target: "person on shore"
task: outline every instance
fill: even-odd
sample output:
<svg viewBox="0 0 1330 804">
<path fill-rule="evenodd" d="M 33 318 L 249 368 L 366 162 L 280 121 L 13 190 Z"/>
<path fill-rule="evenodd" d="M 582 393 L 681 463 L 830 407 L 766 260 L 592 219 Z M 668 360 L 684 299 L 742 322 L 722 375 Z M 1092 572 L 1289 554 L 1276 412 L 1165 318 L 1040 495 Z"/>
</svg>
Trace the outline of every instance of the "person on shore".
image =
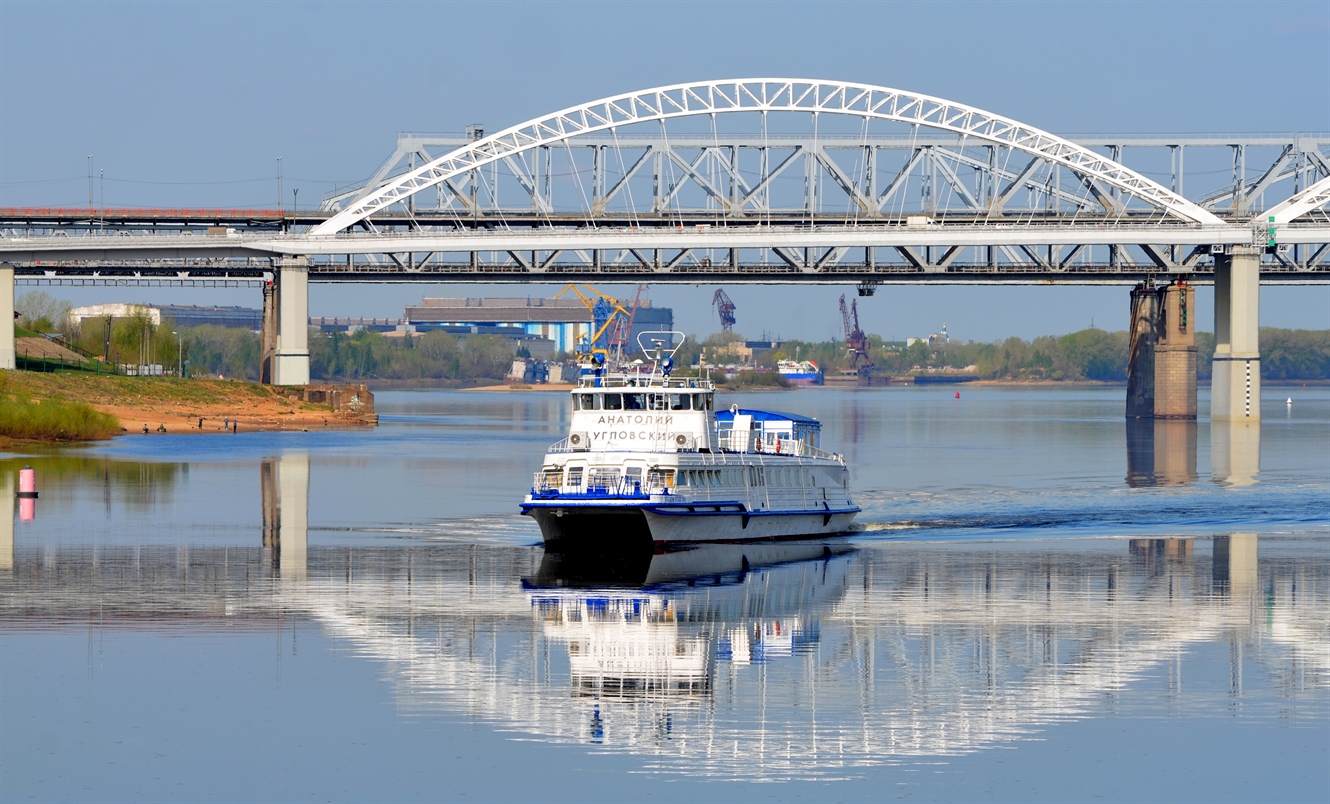
<svg viewBox="0 0 1330 804">
<path fill-rule="evenodd" d="M 159 427 L 157 429 L 157 433 L 166 433 L 167 429 L 163 423 L 159 423 Z"/>
<path fill-rule="evenodd" d="M 146 422 L 143 426 L 143 431 L 141 431 L 145 434 L 149 434 L 149 428 Z"/>
<path fill-rule="evenodd" d="M 224 421 L 223 430 L 229 429 L 230 425 L 230 421 L 229 417 L 225 418 L 224 417 Z"/>
<path fill-rule="evenodd" d="M 204 426 L 204 420 L 201 416 L 198 421 L 198 429 L 202 430 Z"/>
<path fill-rule="evenodd" d="M 238 420 L 232 421 L 232 430 L 233 434 L 238 433 Z"/>
</svg>

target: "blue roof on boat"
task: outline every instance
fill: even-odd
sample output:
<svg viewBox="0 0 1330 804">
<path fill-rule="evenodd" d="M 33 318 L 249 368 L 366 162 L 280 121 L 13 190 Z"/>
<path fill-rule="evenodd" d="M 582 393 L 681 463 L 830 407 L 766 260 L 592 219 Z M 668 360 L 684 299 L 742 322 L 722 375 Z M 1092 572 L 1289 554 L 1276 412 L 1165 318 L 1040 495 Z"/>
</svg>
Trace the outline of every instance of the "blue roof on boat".
<svg viewBox="0 0 1330 804">
<path fill-rule="evenodd" d="M 774 411 L 766 411 L 740 408 L 737 412 L 741 415 L 751 415 L 754 421 L 790 421 L 796 423 L 820 427 L 820 423 L 817 419 L 793 413 Z M 728 409 L 715 412 L 715 420 L 727 422 L 732 421 L 734 414 Z"/>
</svg>

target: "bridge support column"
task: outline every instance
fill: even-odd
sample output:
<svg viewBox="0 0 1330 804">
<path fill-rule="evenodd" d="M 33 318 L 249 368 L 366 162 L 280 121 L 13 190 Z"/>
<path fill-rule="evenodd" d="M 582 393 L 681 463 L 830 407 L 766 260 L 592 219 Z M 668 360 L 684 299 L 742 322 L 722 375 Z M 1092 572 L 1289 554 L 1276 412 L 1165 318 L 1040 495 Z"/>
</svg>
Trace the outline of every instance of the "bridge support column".
<svg viewBox="0 0 1330 804">
<path fill-rule="evenodd" d="M 273 361 L 272 382 L 277 385 L 308 385 L 310 377 L 308 337 L 308 261 L 304 258 L 283 257 L 277 261 L 276 280 L 276 302 L 278 323 L 275 355 Z"/>
<path fill-rule="evenodd" d="M 14 330 L 15 310 L 14 269 L 12 265 L 5 263 L 0 265 L 0 369 L 15 369 L 17 364 Z"/>
<path fill-rule="evenodd" d="M 1230 254 L 1215 256 L 1215 350 L 1212 374 L 1212 421 L 1260 421 L 1259 294 L 1260 249 L 1248 246 L 1233 246 Z"/>
<path fill-rule="evenodd" d="M 273 370 L 277 344 L 276 335 L 277 331 L 276 282 L 265 282 L 263 289 L 263 302 L 261 324 L 261 353 L 260 382 L 264 384 L 273 384 Z"/>
<path fill-rule="evenodd" d="M 1140 285 L 1132 291 L 1127 403 L 1126 414 L 1128 418 L 1195 419 L 1197 414 L 1197 378 L 1193 312 L 1194 306 L 1194 289 L 1185 283 L 1176 282 L 1161 288 Z"/>
</svg>

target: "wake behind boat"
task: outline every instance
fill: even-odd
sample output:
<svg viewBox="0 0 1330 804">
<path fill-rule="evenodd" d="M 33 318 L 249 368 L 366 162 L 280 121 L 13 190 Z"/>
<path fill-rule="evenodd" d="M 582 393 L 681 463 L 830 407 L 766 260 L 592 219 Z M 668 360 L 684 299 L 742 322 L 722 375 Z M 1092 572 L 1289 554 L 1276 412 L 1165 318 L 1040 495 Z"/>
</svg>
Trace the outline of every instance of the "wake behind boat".
<svg viewBox="0 0 1330 804">
<path fill-rule="evenodd" d="M 673 355 L 683 343 L 683 333 L 642 333 L 656 338 L 648 365 L 608 370 L 600 352 L 586 365 L 571 396 L 572 410 L 569 436 L 550 447 L 521 510 L 539 523 L 545 543 L 552 547 L 598 544 L 627 547 L 694 542 L 752 541 L 823 536 L 846 532 L 859 510 L 849 494 L 849 474 L 843 456 L 820 449 L 820 422 L 797 414 L 736 408 L 715 412 L 714 386 L 708 378 L 672 377 Z M 679 342 L 666 353 L 665 336 L 677 336 Z"/>
</svg>

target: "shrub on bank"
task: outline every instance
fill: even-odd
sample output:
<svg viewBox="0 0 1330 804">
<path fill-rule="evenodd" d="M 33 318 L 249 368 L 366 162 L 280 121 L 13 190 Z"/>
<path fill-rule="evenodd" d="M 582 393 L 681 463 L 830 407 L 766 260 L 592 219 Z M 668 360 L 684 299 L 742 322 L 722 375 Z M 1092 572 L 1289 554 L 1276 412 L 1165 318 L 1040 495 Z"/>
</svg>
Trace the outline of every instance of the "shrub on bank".
<svg viewBox="0 0 1330 804">
<path fill-rule="evenodd" d="M 108 439 L 122 430 L 118 420 L 83 403 L 57 400 L 34 401 L 30 399 L 0 396 L 0 437 L 38 441 L 57 442 Z"/>
</svg>

